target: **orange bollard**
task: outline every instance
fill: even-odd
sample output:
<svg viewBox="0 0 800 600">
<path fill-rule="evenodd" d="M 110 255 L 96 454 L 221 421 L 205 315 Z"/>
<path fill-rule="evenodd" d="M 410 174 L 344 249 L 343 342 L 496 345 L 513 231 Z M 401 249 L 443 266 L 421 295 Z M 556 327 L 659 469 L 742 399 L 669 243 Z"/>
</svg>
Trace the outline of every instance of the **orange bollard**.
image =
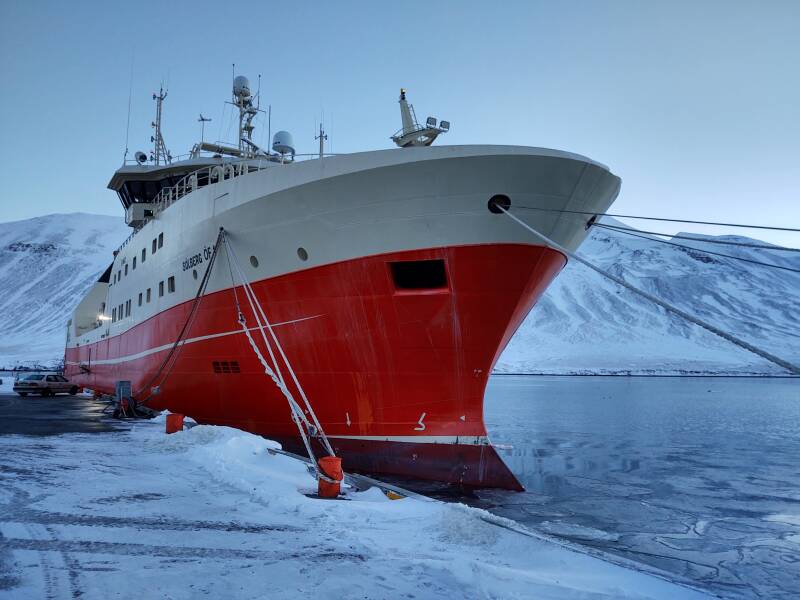
<svg viewBox="0 0 800 600">
<path fill-rule="evenodd" d="M 340 457 L 329 456 L 318 459 L 318 465 L 322 474 L 335 481 L 334 484 L 320 477 L 318 480 L 318 496 L 321 498 L 337 498 L 340 492 L 340 486 L 343 478 L 343 474 Z"/>
<path fill-rule="evenodd" d="M 181 431 L 183 430 L 184 415 L 175 413 L 173 413 L 166 416 L 166 433 L 169 434 Z"/>
</svg>

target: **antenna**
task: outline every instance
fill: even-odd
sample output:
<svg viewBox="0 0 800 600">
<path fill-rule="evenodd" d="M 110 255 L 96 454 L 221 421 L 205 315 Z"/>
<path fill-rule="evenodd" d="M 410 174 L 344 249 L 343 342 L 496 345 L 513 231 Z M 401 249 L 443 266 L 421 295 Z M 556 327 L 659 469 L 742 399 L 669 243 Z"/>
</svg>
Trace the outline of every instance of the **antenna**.
<svg viewBox="0 0 800 600">
<path fill-rule="evenodd" d="M 206 118 L 200 113 L 198 121 L 199 122 L 201 123 L 201 145 L 204 141 L 204 127 L 206 122 L 210 122 L 213 120 L 210 118 Z"/>
<path fill-rule="evenodd" d="M 127 157 L 128 151 L 130 120 L 131 113 L 132 95 L 133 72 L 134 70 L 134 56 L 132 56 L 131 65 L 131 69 L 129 87 L 129 94 L 128 107 L 126 129 L 125 154 L 124 152 L 123 164 Z"/>
<path fill-rule="evenodd" d="M 151 140 L 154 144 L 154 149 L 152 155 L 152 159 L 156 165 L 160 165 L 161 157 L 167 163 L 171 162 L 171 156 L 166 147 L 161 130 L 162 111 L 163 103 L 167 96 L 167 92 L 163 88 L 163 83 L 158 94 L 153 93 L 152 98 L 157 102 L 156 120 L 150 124 L 155 130 L 155 134 L 151 136 Z"/>
<path fill-rule="evenodd" d="M 315 140 L 319 140 L 319 158 L 322 159 L 324 155 L 324 142 L 329 138 L 325 133 L 322 120 L 319 125 L 319 135 L 315 135 Z"/>
</svg>

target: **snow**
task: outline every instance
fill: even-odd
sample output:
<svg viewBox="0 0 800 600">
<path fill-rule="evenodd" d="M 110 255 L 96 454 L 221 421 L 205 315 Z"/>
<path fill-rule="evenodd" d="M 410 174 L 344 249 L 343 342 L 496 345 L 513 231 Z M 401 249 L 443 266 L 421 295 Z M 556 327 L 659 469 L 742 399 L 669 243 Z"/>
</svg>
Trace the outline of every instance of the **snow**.
<svg viewBox="0 0 800 600">
<path fill-rule="evenodd" d="M 91 435 L 73 434 L 44 438 L 13 436 L 0 437 L 0 527 L 5 549 L 0 546 L 0 598 L 77 597 L 88 599 L 159 597 L 291 598 L 313 594 L 334 598 L 616 598 L 703 598 L 702 594 L 649 574 L 616 565 L 522 529 L 518 524 L 466 506 L 412 498 L 390 501 L 377 487 L 359 493 L 349 488 L 345 500 L 333 501 L 306 497 L 316 484 L 303 462 L 271 451 L 277 443 L 227 427 L 199 426 L 168 436 L 163 433 L 163 422 L 137 423 L 124 431 Z"/>
<path fill-rule="evenodd" d="M 113 260 L 112 253 L 131 232 L 121 218 L 81 213 L 49 215 L 21 221 L 0 223 L 0 315 L 0 368 L 18 365 L 52 365 L 63 358 L 66 324 L 74 307 Z"/>
<path fill-rule="evenodd" d="M 497 372 L 572 374 L 637 373 L 641 374 L 776 373 L 780 369 L 696 326 L 684 322 L 577 263 L 570 263 L 545 293 L 503 353 L 496 368 Z M 800 363 L 800 274 L 706 255 L 595 227 L 579 250 L 584 257 L 671 303 L 780 357 Z M 0 368 L 35 363 L 50 365 L 63 358 L 64 330 L 73 307 L 112 260 L 112 251 L 130 234 L 122 219 L 106 216 L 73 213 L 0 224 Z M 705 245 L 713 251 L 800 269 L 800 254 L 729 246 Z M 742 236 L 722 236 L 711 239 L 764 244 Z M 700 248 L 701 243 L 676 239 L 679 243 Z M 620 224 L 611 218 L 603 223 Z"/>
</svg>

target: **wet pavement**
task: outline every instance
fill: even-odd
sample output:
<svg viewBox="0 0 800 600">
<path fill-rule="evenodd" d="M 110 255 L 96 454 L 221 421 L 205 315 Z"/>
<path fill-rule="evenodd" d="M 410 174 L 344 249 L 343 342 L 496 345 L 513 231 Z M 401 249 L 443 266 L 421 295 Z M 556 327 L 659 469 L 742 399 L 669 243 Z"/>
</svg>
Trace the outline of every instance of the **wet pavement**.
<svg viewBox="0 0 800 600">
<path fill-rule="evenodd" d="M 98 401 L 89 396 L 80 395 L 76 396 L 58 395 L 51 397 L 43 397 L 33 396 L 21 397 L 14 393 L 0 392 L 0 435 L 21 435 L 48 436 L 69 433 L 98 433 L 114 431 L 122 425 L 104 417 L 103 410 L 106 406 L 105 402 Z"/>
</svg>

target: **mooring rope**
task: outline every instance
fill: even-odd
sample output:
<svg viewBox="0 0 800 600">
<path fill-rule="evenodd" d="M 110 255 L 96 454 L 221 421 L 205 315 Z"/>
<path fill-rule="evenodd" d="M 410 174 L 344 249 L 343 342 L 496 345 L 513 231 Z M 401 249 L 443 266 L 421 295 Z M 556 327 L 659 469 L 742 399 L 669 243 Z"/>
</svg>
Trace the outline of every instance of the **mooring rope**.
<svg viewBox="0 0 800 600">
<path fill-rule="evenodd" d="M 714 222 L 695 220 L 668 218 L 607 213 L 602 213 L 585 211 L 561 209 L 554 209 L 541 207 L 525 206 L 518 205 L 514 208 L 528 210 L 594 216 L 606 216 L 618 218 L 625 218 L 656 221 L 684 223 L 693 224 L 714 225 L 728 227 L 754 229 L 760 229 L 777 231 L 800 232 L 800 228 L 795 228 L 761 225 L 745 224 L 721 222 Z"/>
<path fill-rule="evenodd" d="M 299 393 L 308 412 L 312 419 L 314 426 L 326 449 L 331 456 L 335 456 L 333 449 L 300 382 L 283 348 L 274 331 L 274 329 L 261 305 L 258 301 L 254 290 L 241 269 L 236 253 L 230 241 L 226 238 L 226 248 L 230 253 L 233 258 L 233 264 L 242 279 L 244 289 L 249 291 L 252 298 L 252 304 L 257 308 L 274 344 L 278 351 L 295 386 Z"/>
<path fill-rule="evenodd" d="M 547 246 L 555 249 L 606 278 L 662 307 L 667 311 L 701 327 L 718 336 L 766 360 L 783 368 L 795 375 L 800 375 L 800 367 L 755 346 L 696 317 L 637 287 L 595 265 L 586 259 L 562 246 L 524 222 L 501 205 L 495 204 L 496 208 L 534 235 Z"/>
<path fill-rule="evenodd" d="M 699 242 L 705 244 L 713 244 L 731 246 L 780 252 L 791 252 L 795 253 L 800 252 L 800 248 L 795 248 L 766 244 L 756 244 L 719 239 L 707 237 L 698 237 L 681 234 L 671 234 L 620 226 L 613 225 L 606 223 L 594 222 L 591 226 L 600 226 L 607 229 L 611 229 L 623 232 L 634 232 L 638 234 L 647 234 L 657 236 L 669 237 L 671 239 L 676 239 Z"/>
<path fill-rule="evenodd" d="M 153 384 L 161 377 L 158 388 L 162 384 L 173 368 L 183 346 L 184 336 L 188 335 L 196 317 L 200 303 L 207 287 L 211 272 L 217 256 L 218 250 L 223 238 L 223 231 L 221 228 L 204 274 L 195 296 L 188 316 L 175 342 L 154 376 L 132 396 L 134 397 L 149 389 L 149 392 L 139 404 L 144 405 L 154 394 Z"/>
<path fill-rule="evenodd" d="M 661 239 L 635 233 L 636 230 L 631 230 L 610 226 L 600 223 L 595 223 L 591 226 L 603 228 L 650 241 L 657 242 L 684 249 L 692 250 L 709 255 L 721 257 L 775 269 L 783 270 L 791 272 L 800 273 L 800 269 L 755 260 L 728 254 L 716 252 L 700 248 L 698 248 Z"/>
</svg>

